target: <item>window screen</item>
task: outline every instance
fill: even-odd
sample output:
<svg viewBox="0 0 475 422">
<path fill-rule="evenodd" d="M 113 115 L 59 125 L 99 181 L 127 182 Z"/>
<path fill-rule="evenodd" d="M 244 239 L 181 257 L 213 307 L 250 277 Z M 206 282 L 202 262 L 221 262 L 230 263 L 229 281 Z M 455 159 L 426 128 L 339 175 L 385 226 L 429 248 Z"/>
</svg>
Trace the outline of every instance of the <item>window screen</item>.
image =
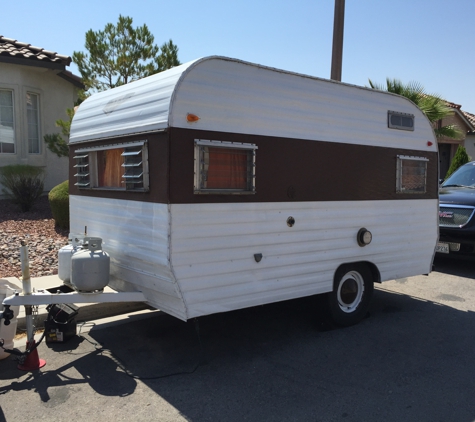
<svg viewBox="0 0 475 422">
<path fill-rule="evenodd" d="M 426 193 L 427 169 L 427 165 L 428 159 L 423 157 L 397 156 L 397 193 Z"/>
</svg>

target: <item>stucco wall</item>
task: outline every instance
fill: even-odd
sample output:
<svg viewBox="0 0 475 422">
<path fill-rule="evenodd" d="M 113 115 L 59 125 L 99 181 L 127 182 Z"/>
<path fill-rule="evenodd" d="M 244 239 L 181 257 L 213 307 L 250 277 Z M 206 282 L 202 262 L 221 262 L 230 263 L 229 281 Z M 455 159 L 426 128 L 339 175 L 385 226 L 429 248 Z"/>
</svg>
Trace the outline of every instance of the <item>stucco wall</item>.
<svg viewBox="0 0 475 422">
<path fill-rule="evenodd" d="M 472 161 L 475 161 L 475 133 L 469 133 L 471 134 L 467 134 L 465 141 L 465 146 L 467 153 Z"/>
<path fill-rule="evenodd" d="M 46 168 L 45 192 L 68 178 L 68 158 L 64 157 L 60 158 L 47 149 L 43 139 L 44 134 L 60 133 L 60 128 L 56 127 L 55 121 L 59 119 L 67 120 L 66 108 L 72 108 L 77 97 L 76 88 L 69 82 L 58 76 L 56 70 L 28 66 L 0 63 L 0 89 L 13 90 L 14 122 L 16 149 L 15 154 L 0 154 L 0 166 L 15 164 L 27 164 Z M 39 95 L 40 123 L 40 154 L 28 154 L 26 103 L 26 95 L 28 91 Z M 0 198 L 2 194 L 0 185 Z"/>
</svg>

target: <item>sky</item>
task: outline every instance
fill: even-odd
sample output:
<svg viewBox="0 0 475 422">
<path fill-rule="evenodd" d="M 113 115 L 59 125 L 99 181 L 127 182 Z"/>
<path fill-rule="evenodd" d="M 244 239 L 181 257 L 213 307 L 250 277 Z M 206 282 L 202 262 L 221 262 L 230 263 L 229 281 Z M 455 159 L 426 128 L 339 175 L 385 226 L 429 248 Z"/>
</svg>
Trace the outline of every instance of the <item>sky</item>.
<svg viewBox="0 0 475 422">
<path fill-rule="evenodd" d="M 120 14 L 132 17 L 134 26 L 147 25 L 159 46 L 171 38 L 179 49 L 179 60 L 183 63 L 205 56 L 220 55 L 272 67 L 324 78 L 330 78 L 335 0 L 201 0 L 81 0 L 61 3 L 49 0 L 18 0 L 14 2 L 1 1 L 0 35 L 72 57 L 73 51 L 85 51 L 85 34 L 89 29 L 102 30 L 108 22 L 116 24 Z M 389 77 L 422 84 L 428 93 L 437 94 L 449 101 L 462 105 L 462 109 L 475 114 L 475 56 L 470 47 L 474 45 L 475 26 L 473 22 L 475 0 L 346 0 L 342 76 L 342 82 L 368 87 L 368 79 L 381 84 Z M 73 63 L 68 70 L 80 75 Z"/>
</svg>

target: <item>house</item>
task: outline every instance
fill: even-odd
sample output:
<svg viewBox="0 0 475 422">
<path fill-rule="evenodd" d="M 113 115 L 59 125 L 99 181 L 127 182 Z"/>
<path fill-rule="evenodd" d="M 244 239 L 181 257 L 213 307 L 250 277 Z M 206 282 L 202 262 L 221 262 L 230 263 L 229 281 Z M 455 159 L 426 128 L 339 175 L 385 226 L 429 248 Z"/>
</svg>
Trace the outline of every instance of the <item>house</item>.
<svg viewBox="0 0 475 422">
<path fill-rule="evenodd" d="M 444 178 L 450 166 L 452 160 L 459 145 L 461 145 L 465 147 L 469 156 L 475 161 L 475 115 L 466 112 L 461 109 L 461 105 L 449 102 L 446 103 L 452 110 L 453 108 L 454 113 L 446 118 L 442 119 L 437 122 L 437 126 L 457 125 L 464 134 L 462 138 L 458 139 L 453 139 L 445 137 L 438 138 L 439 154 L 440 178 Z"/>
<path fill-rule="evenodd" d="M 474 114 L 463 111 L 462 111 L 466 118 L 471 124 L 472 128 L 467 132 L 465 140 L 464 145 L 466 149 L 467 153 L 471 159 L 471 160 L 475 160 L 475 116 Z"/>
<path fill-rule="evenodd" d="M 45 134 L 60 133 L 59 128 L 54 124 L 57 119 L 68 120 L 66 109 L 73 107 L 77 97 L 77 90 L 84 88 L 81 79 L 65 69 L 71 64 L 71 57 L 66 56 L 5 37 L 0 35 L 0 167 L 15 164 L 26 164 L 46 168 L 45 190 L 47 191 L 68 178 L 68 158 L 60 158 L 46 148 L 43 138 Z"/>
</svg>

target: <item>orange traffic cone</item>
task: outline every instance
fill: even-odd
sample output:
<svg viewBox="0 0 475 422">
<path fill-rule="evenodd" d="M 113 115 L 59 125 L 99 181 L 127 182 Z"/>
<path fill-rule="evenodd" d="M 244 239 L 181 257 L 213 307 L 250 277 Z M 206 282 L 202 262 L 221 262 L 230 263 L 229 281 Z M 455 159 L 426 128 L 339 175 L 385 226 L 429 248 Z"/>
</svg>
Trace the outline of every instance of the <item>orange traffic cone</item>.
<svg viewBox="0 0 475 422">
<path fill-rule="evenodd" d="M 27 341 L 26 349 L 29 350 L 32 348 L 34 349 L 26 355 L 26 359 L 23 363 L 18 365 L 18 369 L 25 371 L 31 371 L 39 369 L 46 365 L 46 361 L 44 359 L 40 359 L 38 353 L 37 348 L 33 346 L 35 346 L 35 342 L 34 339 L 31 343 Z"/>
</svg>

